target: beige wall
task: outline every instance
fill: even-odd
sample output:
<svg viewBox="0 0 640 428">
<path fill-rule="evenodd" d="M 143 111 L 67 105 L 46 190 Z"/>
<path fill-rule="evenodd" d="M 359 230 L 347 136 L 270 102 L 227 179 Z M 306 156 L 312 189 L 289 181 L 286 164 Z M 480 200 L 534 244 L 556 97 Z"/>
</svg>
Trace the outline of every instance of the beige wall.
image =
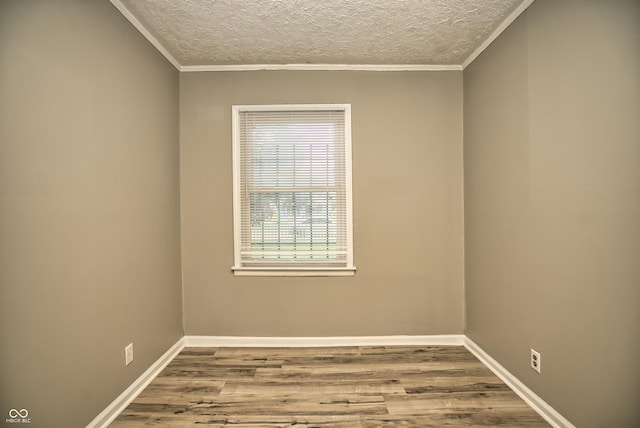
<svg viewBox="0 0 640 428">
<path fill-rule="evenodd" d="M 0 420 L 4 423 L 10 408 L 28 409 L 32 427 L 77 427 L 86 425 L 176 341 L 182 336 L 179 215 L 178 73 L 108 1 L 1 0 L 0 7 Z M 130 341 L 135 343 L 135 361 L 125 368 L 123 350 Z"/>
<path fill-rule="evenodd" d="M 184 292 L 184 330 L 191 335 L 281 336 L 413 335 L 461 333 L 466 320 L 466 334 L 579 427 L 632 426 L 639 421 L 640 371 L 635 357 L 640 351 L 640 263 L 640 97 L 637 71 L 640 67 L 640 4 L 635 1 L 539 0 L 464 71 L 464 155 L 466 290 L 463 298 L 462 215 L 463 73 L 287 72 L 177 73 L 107 1 L 0 1 L 0 291 L 0 415 L 12 408 L 28 408 L 34 426 L 82 426 L 92 419 L 183 334 L 182 296 Z M 231 105 L 263 103 L 352 103 L 353 113 L 355 276 L 348 278 L 237 278 L 232 275 Z M 543 374 L 537 375 L 527 366 L 531 346 L 543 353 Z M 135 364 L 123 367 L 123 347 L 135 342 Z M 180 287 L 181 243 L 184 286 Z"/>
<path fill-rule="evenodd" d="M 632 1 L 539 0 L 464 71 L 465 139 L 466 334 L 578 427 L 636 427 L 640 421 L 640 365 L 640 157 L 640 2 Z M 542 353 L 542 374 L 536 374 L 528 365 L 531 346 Z"/>
<path fill-rule="evenodd" d="M 409 73 L 345 72 L 281 72 L 183 73 L 181 77 L 181 185 L 185 332 L 191 335 L 287 336 L 386 335 L 463 333 L 462 265 L 462 76 L 460 72 Z M 230 269 L 233 262 L 231 105 L 236 104 L 268 104 L 273 103 L 351 103 L 353 134 L 354 254 L 357 271 L 353 278 L 284 278 L 234 277 Z"/>
</svg>

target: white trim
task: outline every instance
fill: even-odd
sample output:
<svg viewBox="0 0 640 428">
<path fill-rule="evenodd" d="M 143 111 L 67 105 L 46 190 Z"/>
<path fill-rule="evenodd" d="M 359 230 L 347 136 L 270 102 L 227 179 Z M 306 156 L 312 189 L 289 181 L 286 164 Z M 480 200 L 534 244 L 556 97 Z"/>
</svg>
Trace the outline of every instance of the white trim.
<svg viewBox="0 0 640 428">
<path fill-rule="evenodd" d="M 91 422 L 87 426 L 87 428 L 107 428 L 117 417 L 185 347 L 324 347 L 357 346 L 463 346 L 473 354 L 499 378 L 554 428 L 577 428 L 502 366 L 474 342 L 463 334 L 452 334 L 450 335 L 430 335 L 416 336 L 408 335 L 386 336 L 351 336 L 329 337 L 266 337 L 222 336 L 184 336 L 179 340 Z"/>
<path fill-rule="evenodd" d="M 346 219 L 347 259 L 347 267 L 352 269 L 351 275 L 355 274 L 354 258 L 353 223 L 353 176 L 352 172 L 353 168 L 352 151 L 352 127 L 351 104 L 345 104 L 345 138 L 346 188 Z"/>
<path fill-rule="evenodd" d="M 327 347 L 352 346 L 464 346 L 464 335 L 441 335 L 409 336 L 399 335 L 397 336 L 352 336 L 330 337 L 248 337 L 226 336 L 184 336 L 185 347 Z"/>
<path fill-rule="evenodd" d="M 464 60 L 461 66 L 463 70 L 479 56 L 493 41 L 499 37 L 501 33 L 515 21 L 535 0 L 523 0 L 521 4 L 508 16 L 505 19 L 488 37 L 479 47 Z"/>
<path fill-rule="evenodd" d="M 534 410 L 550 424 L 556 428 L 575 428 L 575 426 L 524 384 L 500 364 L 469 338 L 465 337 L 464 342 L 464 346 L 473 354 L 499 378 L 508 386 Z"/>
<path fill-rule="evenodd" d="M 233 190 L 234 250 L 234 264 L 231 268 L 235 276 L 321 276 L 325 277 L 334 276 L 353 276 L 356 269 L 354 265 L 353 248 L 352 157 L 351 112 L 351 104 L 284 104 L 262 105 L 232 105 L 232 152 Z M 345 197 L 346 245 L 346 258 L 345 262 L 336 267 L 318 262 L 316 266 L 296 266 L 294 262 L 285 268 L 276 264 L 261 266 L 243 266 L 243 256 L 241 242 L 243 230 L 241 219 L 241 210 L 242 200 L 241 189 L 243 180 L 240 161 L 243 144 L 241 140 L 240 120 L 240 114 L 244 112 L 281 112 L 317 111 L 339 111 L 343 113 L 344 122 L 345 182 L 346 193 Z M 277 188 L 281 190 L 286 188 Z"/>
<path fill-rule="evenodd" d="M 109 0 L 135 28 L 180 72 L 218 72 L 241 71 L 271 71 L 280 70 L 303 71 L 393 71 L 462 71 L 474 60 L 521 14 L 536 0 L 524 0 L 488 37 L 484 42 L 459 65 L 455 64 L 239 64 L 217 65 L 181 65 L 150 31 L 138 20 L 120 0 Z"/>
<path fill-rule="evenodd" d="M 261 105 L 232 105 L 232 113 L 237 114 L 239 112 L 272 111 L 330 111 L 334 110 L 339 111 L 350 111 L 350 104 L 265 104 Z"/>
<path fill-rule="evenodd" d="M 241 227 L 240 220 L 241 212 L 240 207 L 242 198 L 240 192 L 241 177 L 240 152 L 240 145 L 239 141 L 240 129 L 240 119 L 239 114 L 241 110 L 241 106 L 234 105 L 232 108 L 232 183 L 233 187 L 232 196 L 233 229 L 234 249 L 234 266 L 237 266 L 241 258 L 241 247 L 240 243 Z"/>
<path fill-rule="evenodd" d="M 235 276 L 284 277 L 294 276 L 299 277 L 327 277 L 350 276 L 355 276 L 356 267 L 336 268 L 283 268 L 273 267 L 269 268 L 265 267 L 241 267 L 233 266 L 232 270 Z"/>
<path fill-rule="evenodd" d="M 154 363 L 124 391 L 108 406 L 87 425 L 87 428 L 107 428 L 116 418 L 160 373 L 183 349 L 185 341 L 184 337 L 179 340 Z"/>
<path fill-rule="evenodd" d="M 182 72 L 208 72 L 243 71 L 271 71 L 280 70 L 303 71 L 463 71 L 463 66 L 454 64 L 448 65 L 412 64 L 237 64 L 235 65 L 202 65 L 182 66 L 178 69 Z"/>
<path fill-rule="evenodd" d="M 182 66 L 180 64 L 169 52 L 126 7 L 120 0 L 109 0 L 145 38 L 168 60 L 176 69 L 180 71 Z"/>
</svg>

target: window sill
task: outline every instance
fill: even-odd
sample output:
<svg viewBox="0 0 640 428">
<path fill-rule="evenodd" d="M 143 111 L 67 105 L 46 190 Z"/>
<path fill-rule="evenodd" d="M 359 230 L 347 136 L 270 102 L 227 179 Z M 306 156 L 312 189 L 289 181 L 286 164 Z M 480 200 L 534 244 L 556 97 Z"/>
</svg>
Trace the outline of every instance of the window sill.
<svg viewBox="0 0 640 428">
<path fill-rule="evenodd" d="M 254 268 L 246 267 L 232 267 L 232 270 L 235 276 L 276 276 L 283 277 L 287 276 L 302 277 L 326 277 L 349 276 L 354 276 L 356 268 L 354 267 L 342 268 L 270 268 L 258 267 Z"/>
</svg>

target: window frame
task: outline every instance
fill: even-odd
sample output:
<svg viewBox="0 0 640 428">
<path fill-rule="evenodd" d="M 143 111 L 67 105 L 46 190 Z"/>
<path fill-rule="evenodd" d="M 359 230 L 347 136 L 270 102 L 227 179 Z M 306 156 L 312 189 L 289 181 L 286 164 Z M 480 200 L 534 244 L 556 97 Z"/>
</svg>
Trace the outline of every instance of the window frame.
<svg viewBox="0 0 640 428">
<path fill-rule="evenodd" d="M 232 133 L 233 185 L 234 263 L 232 270 L 235 276 L 353 276 L 356 269 L 353 262 L 353 211 L 352 188 L 352 165 L 351 104 L 274 104 L 272 105 L 232 105 Z M 346 220 L 346 238 L 347 250 L 345 266 L 295 266 L 295 262 L 290 266 L 243 266 L 241 252 L 241 212 L 242 196 L 240 190 L 242 181 L 241 176 L 240 151 L 241 140 L 240 135 L 240 114 L 244 112 L 268 112 L 271 111 L 344 111 L 345 138 L 344 138 L 346 190 L 345 194 Z"/>
</svg>

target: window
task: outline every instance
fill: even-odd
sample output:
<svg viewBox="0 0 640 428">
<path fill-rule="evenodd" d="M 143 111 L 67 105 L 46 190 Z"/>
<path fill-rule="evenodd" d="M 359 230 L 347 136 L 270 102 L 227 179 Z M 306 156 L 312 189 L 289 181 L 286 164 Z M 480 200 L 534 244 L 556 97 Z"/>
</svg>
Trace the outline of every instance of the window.
<svg viewBox="0 0 640 428">
<path fill-rule="evenodd" d="M 351 146 L 350 105 L 270 105 L 266 106 L 233 106 L 234 210 L 234 274 L 239 275 L 303 275 L 307 276 L 354 275 L 353 258 L 351 178 Z"/>
</svg>

